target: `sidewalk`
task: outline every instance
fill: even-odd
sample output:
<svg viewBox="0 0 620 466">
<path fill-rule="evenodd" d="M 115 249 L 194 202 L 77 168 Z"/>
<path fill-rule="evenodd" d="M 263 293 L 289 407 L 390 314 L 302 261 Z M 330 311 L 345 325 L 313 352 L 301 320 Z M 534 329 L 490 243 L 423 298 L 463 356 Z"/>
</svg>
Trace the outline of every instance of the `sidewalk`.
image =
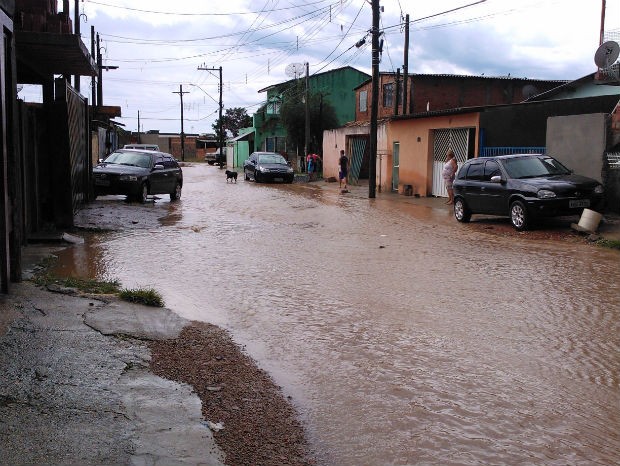
<svg viewBox="0 0 620 466">
<path fill-rule="evenodd" d="M 12 295 L 0 296 L 0 436 L 0 464 L 22 465 L 31 464 L 205 465 L 221 466 L 223 457 L 202 417 L 200 400 L 191 387 L 155 376 L 149 369 L 150 355 L 147 340 L 175 338 L 187 322 L 169 310 L 142 306 L 116 300 L 70 295 L 67 290 L 57 289 L 52 292 L 38 288 L 28 281 L 12 285 Z M 54 246 L 30 246 L 24 260 L 25 274 L 32 272 L 33 266 L 53 250 Z"/>
</svg>

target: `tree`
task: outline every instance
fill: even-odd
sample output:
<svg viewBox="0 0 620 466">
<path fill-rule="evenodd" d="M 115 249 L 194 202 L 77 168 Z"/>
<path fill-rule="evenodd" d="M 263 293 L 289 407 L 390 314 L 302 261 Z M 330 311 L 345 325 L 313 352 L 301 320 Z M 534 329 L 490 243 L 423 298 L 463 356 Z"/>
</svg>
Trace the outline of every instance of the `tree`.
<svg viewBox="0 0 620 466">
<path fill-rule="evenodd" d="M 305 144 L 305 105 L 304 98 L 305 94 L 304 83 L 300 80 L 283 94 L 280 112 L 282 123 L 286 129 L 288 142 L 293 146 L 299 148 L 303 148 Z M 328 129 L 332 129 L 338 126 L 335 110 L 331 104 L 327 102 L 323 93 L 310 91 L 309 96 L 310 132 L 310 142 L 308 150 L 311 152 L 320 152 L 322 147 L 323 131 Z"/>
<path fill-rule="evenodd" d="M 225 140 L 230 137 L 235 137 L 239 135 L 240 129 L 252 126 L 252 118 L 247 113 L 246 109 L 241 107 L 240 107 L 226 109 L 222 119 L 222 127 L 224 134 L 223 140 Z M 216 134 L 219 141 L 220 122 L 218 118 L 212 126 Z"/>
</svg>

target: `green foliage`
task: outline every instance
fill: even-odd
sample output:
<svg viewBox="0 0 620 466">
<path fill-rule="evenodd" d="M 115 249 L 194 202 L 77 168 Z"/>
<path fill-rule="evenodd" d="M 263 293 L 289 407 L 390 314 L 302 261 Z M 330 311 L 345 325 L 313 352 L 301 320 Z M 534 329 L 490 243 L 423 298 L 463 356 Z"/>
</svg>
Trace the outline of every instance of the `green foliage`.
<svg viewBox="0 0 620 466">
<path fill-rule="evenodd" d="M 305 91 L 303 81 L 299 80 L 283 94 L 280 114 L 282 123 L 286 130 L 289 144 L 300 149 L 304 147 L 305 143 Z M 335 110 L 325 97 L 325 94 L 318 92 L 309 92 L 310 139 L 310 152 L 320 152 L 322 146 L 323 130 L 332 129 L 338 126 L 336 114 Z"/>
<path fill-rule="evenodd" d="M 601 239 L 596 242 L 596 244 L 602 247 L 604 247 L 612 249 L 620 250 L 620 240 Z"/>
<path fill-rule="evenodd" d="M 243 128 L 250 127 L 252 126 L 252 118 L 247 113 L 246 109 L 241 107 L 232 108 L 226 109 L 224 114 L 222 116 L 222 127 L 224 134 L 223 140 L 225 141 L 228 137 L 235 137 L 239 135 L 239 131 Z M 220 120 L 219 117 L 212 126 L 219 140 Z"/>
<path fill-rule="evenodd" d="M 119 297 L 127 301 L 146 305 L 156 307 L 164 307 L 164 302 L 163 297 L 155 290 L 151 288 L 145 289 L 124 289 L 119 292 Z"/>
</svg>

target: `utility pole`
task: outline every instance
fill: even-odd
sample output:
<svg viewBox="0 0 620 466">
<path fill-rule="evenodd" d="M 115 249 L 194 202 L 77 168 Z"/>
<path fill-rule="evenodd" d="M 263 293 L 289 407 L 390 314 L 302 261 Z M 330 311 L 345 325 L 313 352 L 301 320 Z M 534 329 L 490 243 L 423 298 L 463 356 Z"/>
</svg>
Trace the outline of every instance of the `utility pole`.
<svg viewBox="0 0 620 466">
<path fill-rule="evenodd" d="M 404 55 L 403 78 L 403 115 L 409 114 L 408 99 L 408 66 L 409 44 L 409 14 L 407 14 L 405 18 L 405 34 Z"/>
<path fill-rule="evenodd" d="M 219 132 L 218 138 L 219 152 L 219 159 L 220 157 L 219 165 L 220 169 L 223 168 L 225 159 L 224 158 L 224 143 L 223 114 L 223 74 L 222 65 L 218 68 L 198 67 L 198 70 L 213 71 L 219 71 Z"/>
<path fill-rule="evenodd" d="M 304 160 L 301 165 L 303 171 L 309 152 L 310 133 L 310 129 L 309 90 L 309 64 L 310 63 L 306 62 L 305 85 L 305 127 L 304 150 Z"/>
<path fill-rule="evenodd" d="M 92 76 L 91 83 L 91 90 L 92 96 L 91 100 L 92 100 L 91 104 L 94 109 L 98 104 L 96 97 L 96 78 Z M 96 59 L 95 50 L 95 33 L 94 26 L 91 25 L 91 56 Z M 97 78 L 97 80 L 99 76 L 99 72 Z"/>
<path fill-rule="evenodd" d="M 74 0 L 74 31 L 75 35 L 79 37 L 81 36 L 80 25 L 79 1 L 79 0 Z M 74 75 L 74 87 L 79 94 L 80 90 L 80 75 Z M 69 14 L 68 10 L 63 13 Z"/>
<path fill-rule="evenodd" d="M 369 198 L 375 198 L 376 194 L 376 172 L 377 150 L 377 129 L 378 107 L 379 81 L 379 25 L 380 13 L 379 0 L 372 0 L 372 71 L 372 92 L 371 109 L 370 132 L 370 150 L 369 173 Z"/>
<path fill-rule="evenodd" d="M 603 44 L 604 42 L 605 19 L 606 7 L 606 0 L 602 0 L 601 24 L 600 29 L 600 35 L 599 46 Z"/>
<path fill-rule="evenodd" d="M 184 128 L 183 102 L 183 96 L 184 94 L 188 94 L 190 92 L 184 92 L 182 89 L 182 84 L 180 84 L 179 89 L 181 89 L 177 92 L 172 92 L 178 94 L 179 94 L 180 98 L 181 112 L 181 132 L 180 136 L 181 142 L 181 161 L 185 161 Z"/>
<path fill-rule="evenodd" d="M 141 143 L 141 139 L 140 124 L 140 111 L 138 111 L 138 143 Z"/>
<path fill-rule="evenodd" d="M 102 83 L 103 70 L 110 70 L 117 69 L 119 66 L 112 66 L 108 65 L 104 66 L 102 63 L 102 58 L 101 51 L 99 34 L 97 32 L 96 39 L 96 46 L 98 75 L 97 90 L 97 105 L 102 107 L 103 103 L 103 81 Z"/>
</svg>

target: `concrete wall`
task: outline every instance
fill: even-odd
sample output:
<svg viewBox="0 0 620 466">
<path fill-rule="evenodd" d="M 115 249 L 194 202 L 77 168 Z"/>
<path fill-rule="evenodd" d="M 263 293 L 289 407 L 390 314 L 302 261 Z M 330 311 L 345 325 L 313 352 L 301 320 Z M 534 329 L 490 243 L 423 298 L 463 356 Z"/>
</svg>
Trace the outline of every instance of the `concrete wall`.
<svg viewBox="0 0 620 466">
<path fill-rule="evenodd" d="M 606 115 L 602 113 L 594 114 L 550 117 L 547 122 L 547 153 L 558 159 L 569 168 L 578 174 L 590 177 L 602 182 L 602 174 L 604 158 L 606 147 Z"/>
</svg>

